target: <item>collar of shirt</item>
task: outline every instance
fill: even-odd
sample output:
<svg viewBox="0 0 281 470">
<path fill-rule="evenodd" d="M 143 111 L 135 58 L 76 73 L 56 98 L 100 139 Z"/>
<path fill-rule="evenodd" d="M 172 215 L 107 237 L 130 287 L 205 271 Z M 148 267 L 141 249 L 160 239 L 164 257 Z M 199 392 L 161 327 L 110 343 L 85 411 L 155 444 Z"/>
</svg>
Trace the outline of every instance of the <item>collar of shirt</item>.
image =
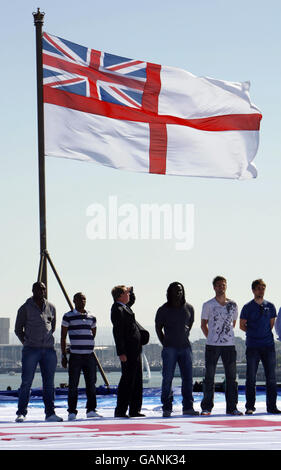
<svg viewBox="0 0 281 470">
<path fill-rule="evenodd" d="M 124 307 L 128 313 L 133 314 L 133 313 L 130 307 L 127 305 L 119 301 L 116 302 L 118 303 Z"/>
<path fill-rule="evenodd" d="M 45 298 L 43 298 L 42 305 L 42 309 L 34 299 L 32 296 L 31 299 L 35 307 L 36 306 L 42 313 L 45 310 L 47 303 Z"/>
<path fill-rule="evenodd" d="M 89 313 L 86 309 L 84 312 L 80 312 L 74 308 L 73 312 L 79 315 L 83 315 L 87 316 Z"/>
</svg>

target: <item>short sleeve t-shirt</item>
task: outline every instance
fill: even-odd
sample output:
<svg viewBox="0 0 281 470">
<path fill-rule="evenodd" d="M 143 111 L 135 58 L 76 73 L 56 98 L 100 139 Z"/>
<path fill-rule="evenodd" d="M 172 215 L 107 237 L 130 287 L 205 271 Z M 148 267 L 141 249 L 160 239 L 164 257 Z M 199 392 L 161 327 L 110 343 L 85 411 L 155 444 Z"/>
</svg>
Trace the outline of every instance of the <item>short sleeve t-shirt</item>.
<svg viewBox="0 0 281 470">
<path fill-rule="evenodd" d="M 94 338 L 92 330 L 94 328 L 96 328 L 96 318 L 87 311 L 84 315 L 75 309 L 67 313 L 63 317 L 61 325 L 68 328 L 68 334 L 70 342 L 70 352 L 75 354 L 92 354 L 94 347 Z"/>
<path fill-rule="evenodd" d="M 233 321 L 236 321 L 238 314 L 238 309 L 237 304 L 233 301 L 228 299 L 225 305 L 222 305 L 214 298 L 203 304 L 201 318 L 208 321 L 208 335 L 206 344 L 214 346 L 231 346 L 235 345 L 235 339 L 233 329 Z"/>
<path fill-rule="evenodd" d="M 247 321 L 246 340 L 246 346 L 250 348 L 263 347 L 270 347 L 274 345 L 274 339 L 271 327 L 271 319 L 276 317 L 276 310 L 274 305 L 268 301 L 264 300 L 261 305 L 254 300 L 250 301 L 250 302 L 243 306 L 240 316 L 240 318 Z"/>
</svg>

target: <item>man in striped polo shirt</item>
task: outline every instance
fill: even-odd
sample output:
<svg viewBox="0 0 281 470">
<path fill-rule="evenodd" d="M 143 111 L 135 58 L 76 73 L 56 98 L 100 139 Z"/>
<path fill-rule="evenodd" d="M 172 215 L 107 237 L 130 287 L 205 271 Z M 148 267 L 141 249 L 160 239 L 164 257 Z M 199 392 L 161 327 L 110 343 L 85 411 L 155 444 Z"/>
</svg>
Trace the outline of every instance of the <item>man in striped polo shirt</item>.
<svg viewBox="0 0 281 470">
<path fill-rule="evenodd" d="M 76 309 L 65 314 L 62 319 L 61 336 L 62 366 L 67 369 L 66 342 L 67 333 L 70 341 L 70 354 L 68 371 L 69 375 L 68 400 L 68 420 L 72 421 L 76 419 L 77 411 L 78 388 L 81 371 L 83 371 L 86 386 L 87 404 L 86 402 L 87 418 L 100 417 L 96 410 L 96 361 L 93 353 L 94 345 L 94 340 L 96 333 L 96 318 L 85 309 L 86 303 L 86 298 L 84 294 L 80 292 L 75 294 L 73 300 Z"/>
</svg>

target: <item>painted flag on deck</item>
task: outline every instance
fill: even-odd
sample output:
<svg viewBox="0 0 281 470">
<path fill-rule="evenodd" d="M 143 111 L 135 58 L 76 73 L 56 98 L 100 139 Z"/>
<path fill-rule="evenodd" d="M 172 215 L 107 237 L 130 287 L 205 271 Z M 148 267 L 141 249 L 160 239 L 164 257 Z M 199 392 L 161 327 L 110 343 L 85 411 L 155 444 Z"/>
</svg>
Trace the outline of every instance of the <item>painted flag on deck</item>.
<svg viewBox="0 0 281 470">
<path fill-rule="evenodd" d="M 43 37 L 43 80 L 45 128 L 45 155 L 95 162 L 118 169 L 150 173 L 187 176 L 244 179 L 256 177 L 257 171 L 253 161 L 258 149 L 260 121 L 262 117 L 260 110 L 251 102 L 249 94 L 249 82 L 229 82 L 206 77 L 198 77 L 187 71 L 181 69 L 123 57 L 88 48 L 44 32 Z"/>
</svg>

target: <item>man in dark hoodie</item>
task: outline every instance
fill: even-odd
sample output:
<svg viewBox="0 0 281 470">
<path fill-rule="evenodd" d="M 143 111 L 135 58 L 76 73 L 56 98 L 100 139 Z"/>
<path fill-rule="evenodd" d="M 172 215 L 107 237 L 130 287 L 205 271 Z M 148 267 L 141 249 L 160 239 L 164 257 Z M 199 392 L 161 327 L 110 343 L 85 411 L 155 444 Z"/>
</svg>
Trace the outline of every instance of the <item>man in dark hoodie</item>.
<svg viewBox="0 0 281 470">
<path fill-rule="evenodd" d="M 40 366 L 43 384 L 43 399 L 45 406 L 46 421 L 53 422 L 62 421 L 62 419 L 55 414 L 54 407 L 54 378 L 57 362 L 57 358 L 54 346 L 54 339 L 53 334 L 55 330 L 56 320 L 56 310 L 53 304 L 52 304 L 45 299 L 46 293 L 46 286 L 41 282 L 37 282 L 33 284 L 32 290 L 33 296 L 26 301 L 18 310 L 15 327 L 15 333 L 23 345 L 22 358 L 22 381 L 19 393 L 18 408 L 16 422 L 23 422 L 26 416 L 31 387 L 38 363 Z"/>
<path fill-rule="evenodd" d="M 176 364 L 178 363 L 182 380 L 183 415 L 198 415 L 199 413 L 193 409 L 193 398 L 192 393 L 193 389 L 192 380 L 192 355 L 191 346 L 189 340 L 189 334 L 194 321 L 194 310 L 192 306 L 186 302 L 184 288 L 182 284 L 178 282 L 172 282 L 167 289 L 167 302 L 158 309 L 155 320 L 156 333 L 163 347 L 162 354 L 163 366 L 162 375 L 163 373 L 161 400 L 163 407 L 163 417 L 170 417 L 172 410 L 173 396 L 172 385 Z"/>
</svg>

